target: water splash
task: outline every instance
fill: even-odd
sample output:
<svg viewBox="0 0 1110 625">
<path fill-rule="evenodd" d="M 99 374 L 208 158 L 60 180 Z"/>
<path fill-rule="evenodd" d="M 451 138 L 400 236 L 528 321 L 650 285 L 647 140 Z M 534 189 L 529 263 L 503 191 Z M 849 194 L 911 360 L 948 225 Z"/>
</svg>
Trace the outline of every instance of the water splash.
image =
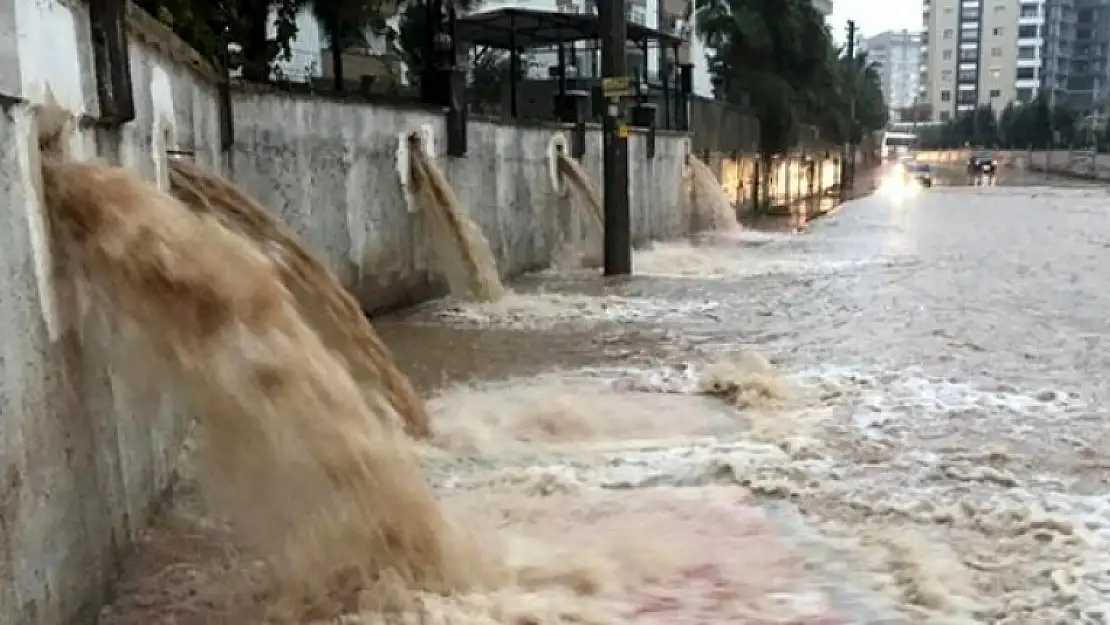
<svg viewBox="0 0 1110 625">
<path fill-rule="evenodd" d="M 467 215 L 443 174 L 426 152 L 418 134 L 408 138 L 411 172 L 411 194 L 427 216 L 435 255 L 441 272 L 447 281 L 451 292 L 455 297 L 491 302 L 501 299 L 505 293 L 490 246 L 478 227 Z"/>
<path fill-rule="evenodd" d="M 424 438 L 429 432 L 427 412 L 407 377 L 393 365 L 391 353 L 379 338 L 357 302 L 343 287 L 336 276 L 310 251 L 301 244 L 293 233 L 251 198 L 229 182 L 196 166 L 176 160 L 170 166 L 169 176 L 172 193 L 198 214 L 214 216 L 226 227 L 245 236 L 272 260 L 285 286 L 292 294 L 303 317 L 319 334 L 326 345 L 343 359 L 360 387 L 383 392 L 411 435 Z"/>
<path fill-rule="evenodd" d="M 170 196 L 123 170 L 92 165 L 44 163 L 42 167 L 44 195 L 65 276 L 81 285 L 84 309 L 109 318 L 122 339 L 134 339 L 136 355 L 152 351 L 169 384 L 182 388 L 201 424 L 203 488 L 217 511 L 231 519 L 241 542 L 268 559 L 293 610 L 309 606 L 329 612 L 349 603 L 351 596 L 388 578 L 400 587 L 444 591 L 462 587 L 475 578 L 476 560 L 465 556 L 421 475 L 408 440 L 383 425 L 391 408 L 383 398 L 358 387 L 349 372 L 301 317 L 274 264 L 249 241 L 208 215 L 194 213 Z"/>
<path fill-rule="evenodd" d="M 691 204 L 696 230 L 734 231 L 741 229 L 736 217 L 736 212 L 731 202 L 722 189 L 721 184 L 710 168 L 693 154 L 687 154 L 687 166 L 690 170 Z"/>
<path fill-rule="evenodd" d="M 597 267 L 601 265 L 604 233 L 604 210 L 601 197 L 595 190 L 586 171 L 578 161 L 560 152 L 557 157 L 557 166 L 559 175 L 566 179 L 574 190 L 577 200 L 574 204 L 578 214 L 582 216 L 586 228 L 582 242 L 568 241 L 564 256 L 556 265 L 563 266 Z"/>
</svg>

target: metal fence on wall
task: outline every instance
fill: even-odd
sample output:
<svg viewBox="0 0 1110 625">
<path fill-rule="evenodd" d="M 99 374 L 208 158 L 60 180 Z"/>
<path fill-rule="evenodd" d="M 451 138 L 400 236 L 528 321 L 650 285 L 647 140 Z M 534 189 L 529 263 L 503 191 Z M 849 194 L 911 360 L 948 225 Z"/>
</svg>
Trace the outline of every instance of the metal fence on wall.
<svg viewBox="0 0 1110 625">
<path fill-rule="evenodd" d="M 695 97 L 690 100 L 690 130 L 692 134 L 693 149 L 696 154 L 710 153 L 721 154 L 741 154 L 752 153 L 758 149 L 759 127 L 758 120 L 749 110 L 737 105 L 721 101 Z"/>
</svg>

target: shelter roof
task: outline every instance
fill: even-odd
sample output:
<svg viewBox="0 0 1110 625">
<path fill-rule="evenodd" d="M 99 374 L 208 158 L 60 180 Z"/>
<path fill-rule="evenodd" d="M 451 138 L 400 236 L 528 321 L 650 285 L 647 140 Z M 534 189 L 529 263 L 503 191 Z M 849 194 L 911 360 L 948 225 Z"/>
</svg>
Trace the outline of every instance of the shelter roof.
<svg viewBox="0 0 1110 625">
<path fill-rule="evenodd" d="M 578 41 L 598 40 L 602 38 L 600 19 L 596 15 L 545 11 L 516 8 L 503 8 L 469 15 L 456 20 L 456 35 L 462 41 L 498 49 L 511 49 L 513 42 L 518 48 L 525 49 Z M 672 46 L 681 44 L 683 40 L 679 37 L 628 21 L 626 32 L 628 40 L 637 43 L 653 41 Z"/>
</svg>

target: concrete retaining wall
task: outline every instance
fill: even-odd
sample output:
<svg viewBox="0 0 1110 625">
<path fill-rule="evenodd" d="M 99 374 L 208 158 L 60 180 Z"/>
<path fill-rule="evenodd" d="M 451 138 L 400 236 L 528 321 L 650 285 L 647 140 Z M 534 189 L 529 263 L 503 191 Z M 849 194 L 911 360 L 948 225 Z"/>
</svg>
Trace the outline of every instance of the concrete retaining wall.
<svg viewBox="0 0 1110 625">
<path fill-rule="evenodd" d="M 236 93 L 234 100 L 236 136 L 232 162 L 235 180 L 285 219 L 316 250 L 323 253 L 369 311 L 391 307 L 442 292 L 427 246 L 422 216 L 407 214 L 396 168 L 400 135 L 427 127 L 433 131 L 436 159 L 456 193 L 489 240 L 502 275 L 509 276 L 548 265 L 570 218 L 571 206 L 554 192 L 548 170 L 548 143 L 560 129 L 471 122 L 468 133 L 468 157 L 451 159 L 445 152 L 446 131 L 441 113 L 324 101 L 283 94 Z M 677 235 L 688 229 L 687 217 L 679 210 L 683 163 L 689 140 L 683 135 L 658 135 L 654 159 L 646 158 L 646 137 L 635 133 L 630 140 L 630 187 L 634 241 Z M 589 132 L 584 165 L 599 190 L 601 182 L 602 140 L 600 132 Z"/>
<path fill-rule="evenodd" d="M 42 272 L 41 218 L 32 173 L 32 151 L 37 150 L 32 105 L 51 99 L 87 121 L 99 117 L 86 5 L 30 0 L 0 0 L 0 85 L 4 101 L 0 115 L 0 624 L 21 625 L 95 622 L 101 599 L 112 581 L 120 557 L 150 516 L 171 478 L 186 422 L 170 394 L 146 389 L 148 380 L 125 379 L 113 371 L 105 354 L 72 332 L 53 336 L 46 320 L 52 309 L 50 278 Z M 168 112 L 172 103 L 174 127 L 213 158 L 218 144 L 214 91 L 197 73 L 171 61 L 167 55 L 137 41 L 131 45 L 131 70 L 136 83 L 137 119 L 121 131 L 98 131 L 84 121 L 70 137 L 69 150 L 76 158 L 103 155 L 136 168 L 151 179 L 155 172 L 154 111 Z"/>
<path fill-rule="evenodd" d="M 90 123 L 99 117 L 87 7 L 78 0 L 0 0 L 0 623 L 7 625 L 91 624 L 123 554 L 154 511 L 172 479 L 175 460 L 186 433 L 187 416 L 171 393 L 147 389 L 148 381 L 119 373 L 95 344 L 82 342 L 76 332 L 57 332 L 72 315 L 55 307 L 34 173 L 34 106 L 51 99 L 84 120 L 68 139 L 73 157 L 98 157 L 136 169 L 147 180 L 158 181 L 167 149 L 194 149 L 198 159 L 220 169 L 232 162 L 234 179 L 290 222 L 312 247 L 322 253 L 369 309 L 396 305 L 435 293 L 438 283 L 430 266 L 420 216 L 407 214 L 396 171 L 397 136 L 403 131 L 430 124 L 441 147 L 445 136 L 441 114 L 246 92 L 235 95 L 236 142 L 230 154 L 220 152 L 218 94 L 203 64 L 148 16 L 131 11 L 131 63 L 137 118 L 119 129 L 102 129 Z M 504 275 L 546 266 L 568 218 L 568 203 L 555 197 L 547 174 L 546 147 L 555 130 L 475 123 L 469 131 L 470 156 L 459 160 L 438 155 L 448 177 L 491 243 Z M 636 240 L 679 234 L 688 226 L 679 201 L 686 136 L 660 136 L 656 158 L 647 160 L 643 136 L 631 140 L 631 189 Z M 601 137 L 594 131 L 588 138 L 587 170 L 600 181 Z M 47 323 L 59 313 L 63 325 Z"/>
<path fill-rule="evenodd" d="M 1002 150 L 993 152 L 1003 165 L 1047 173 L 1093 180 L 1110 181 L 1110 154 L 1100 154 L 1090 151 L 1066 150 L 1038 151 L 1012 150 Z M 919 158 L 937 163 L 963 164 L 970 155 L 968 150 L 945 150 L 919 153 Z"/>
</svg>

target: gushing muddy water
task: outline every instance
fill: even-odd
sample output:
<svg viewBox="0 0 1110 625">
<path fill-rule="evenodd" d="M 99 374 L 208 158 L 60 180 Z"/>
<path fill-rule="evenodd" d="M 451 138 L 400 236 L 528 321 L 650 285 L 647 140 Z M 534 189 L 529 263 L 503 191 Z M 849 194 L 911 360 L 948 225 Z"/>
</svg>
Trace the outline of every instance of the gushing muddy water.
<svg viewBox="0 0 1110 625">
<path fill-rule="evenodd" d="M 594 382 L 614 395 L 604 401 L 576 386 L 559 401 L 537 400 L 558 385 L 512 379 L 512 369 L 491 367 L 484 376 L 511 378 L 484 388 L 491 410 L 481 409 L 472 386 L 446 389 L 439 409 L 464 404 L 481 417 L 479 434 L 448 431 L 450 445 L 479 450 L 488 445 L 490 427 L 532 441 L 538 426 L 567 413 L 568 429 L 607 439 L 662 437 L 638 452 L 608 448 L 598 453 L 535 454 L 497 479 L 510 482 L 539 479 L 536 456 L 546 459 L 545 489 L 603 484 L 613 488 L 737 482 L 801 515 L 819 534 L 816 560 L 902 617 L 923 622 L 1104 622 L 1108 591 L 1104 543 L 1110 536 L 1104 427 L 1108 363 L 1105 279 L 1108 193 L 1102 188 L 1000 187 L 985 190 L 947 189 L 907 198 L 861 199 L 802 236 L 732 237 L 657 245 L 635 259 L 641 276 L 616 286 L 581 274 L 540 276 L 518 286 L 516 298 L 500 309 L 442 304 L 415 311 L 402 323 L 382 325 L 388 340 L 403 341 L 410 330 L 428 322 L 498 335 L 498 347 L 478 347 L 472 352 L 512 350 L 520 367 L 546 344 L 574 343 L 587 335 L 608 363 L 560 375 L 560 385 Z M 736 409 L 731 425 L 697 418 L 695 394 L 706 364 L 728 360 L 737 351 L 756 351 L 778 363 L 788 400 Z M 676 416 L 631 434 L 623 417 L 647 411 L 652 390 L 662 413 Z M 533 414 L 527 426 L 503 414 Z"/>
<path fill-rule="evenodd" d="M 477 534 L 489 560 L 502 565 L 496 582 L 454 594 L 420 594 L 410 609 L 443 622 L 784 622 L 1103 623 L 1110 588 L 1105 555 L 1110 532 L 1104 403 L 1107 399 L 1106 308 L 1107 193 L 1100 189 L 998 188 L 937 190 L 896 204 L 878 196 L 856 202 L 803 235 L 728 234 L 657 245 L 635 259 L 640 275 L 617 285 L 583 271 L 531 276 L 495 305 L 441 301 L 377 323 L 380 334 L 428 400 L 433 436 L 417 450 L 447 518 Z M 147 561 L 135 561 L 104 623 L 244 623 L 258 606 L 239 580 L 250 575 L 252 559 L 218 548 L 230 539 L 220 526 L 187 505 L 151 538 Z M 366 608 L 346 622 L 380 622 L 380 614 Z"/>
<path fill-rule="evenodd" d="M 687 154 L 687 183 L 689 187 L 689 197 L 695 229 L 730 232 L 740 229 L 735 208 L 723 190 L 722 185 L 708 165 L 692 154 Z"/>
</svg>

